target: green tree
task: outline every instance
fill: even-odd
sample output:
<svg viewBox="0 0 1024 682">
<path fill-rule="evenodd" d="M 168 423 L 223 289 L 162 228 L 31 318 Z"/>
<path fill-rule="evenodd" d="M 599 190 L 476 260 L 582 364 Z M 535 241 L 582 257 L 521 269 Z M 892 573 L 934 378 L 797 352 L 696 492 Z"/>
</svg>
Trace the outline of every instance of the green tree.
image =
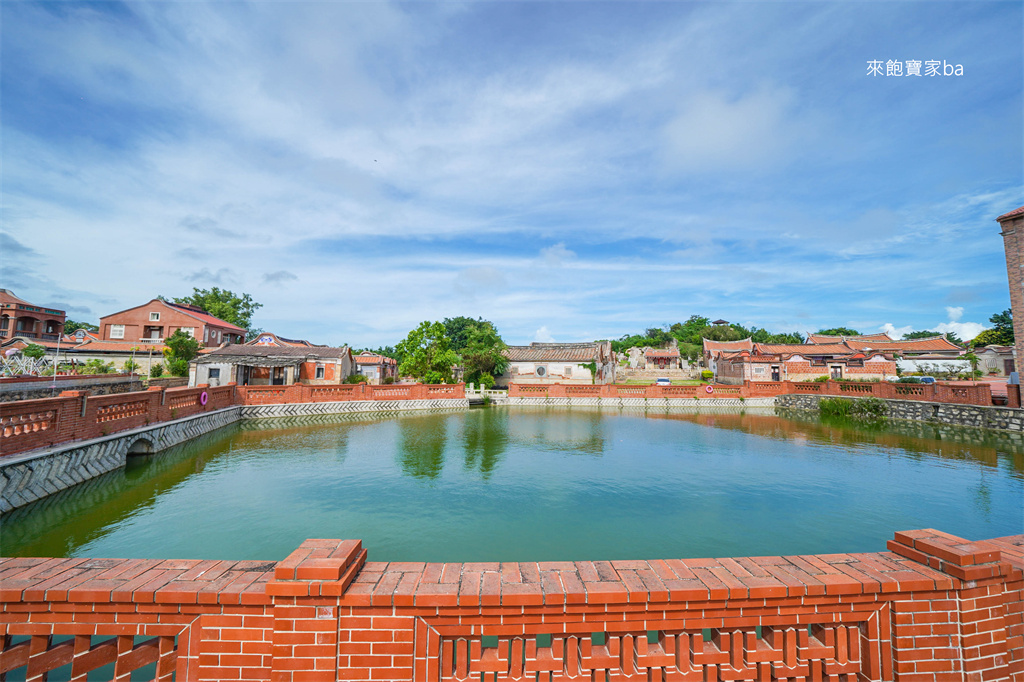
<svg viewBox="0 0 1024 682">
<path fill-rule="evenodd" d="M 407 337 L 397 345 L 396 349 L 403 358 L 399 367 L 399 374 L 411 376 L 424 383 L 443 383 L 452 381 L 451 368 L 458 362 L 458 355 L 452 348 L 443 323 L 424 321 L 415 329 L 410 331 Z"/>
<path fill-rule="evenodd" d="M 468 317 L 461 316 L 453 318 L 445 318 L 443 324 L 445 328 L 445 332 L 449 339 L 451 347 L 456 353 L 460 353 L 468 344 L 471 336 L 474 331 L 486 324 L 490 325 L 491 323 L 480 318 L 475 320 Z"/>
<path fill-rule="evenodd" d="M 72 334 L 79 329 L 83 329 L 90 332 L 98 332 L 99 330 L 98 326 L 89 323 L 72 321 L 74 320 L 66 319 L 64 325 L 64 334 Z"/>
<path fill-rule="evenodd" d="M 46 351 L 44 347 L 37 344 L 29 344 L 21 350 L 22 354 L 26 357 L 34 359 L 39 359 L 45 356 Z"/>
<path fill-rule="evenodd" d="M 263 305 L 254 301 L 250 295 L 245 293 L 238 295 L 231 291 L 214 287 L 208 290 L 195 288 L 191 296 L 172 299 L 174 303 L 195 305 L 201 308 L 211 315 L 242 328 L 247 331 L 247 338 L 249 330 L 256 331 L 252 326 L 252 315 Z"/>
<path fill-rule="evenodd" d="M 170 374 L 179 377 L 188 375 L 188 363 L 198 354 L 199 341 L 177 328 L 174 333 L 165 339 L 164 343 L 166 347 L 163 352 Z"/>
<path fill-rule="evenodd" d="M 465 372 L 464 376 L 465 382 L 478 383 L 486 383 L 485 376 L 489 379 L 492 386 L 494 381 L 493 377 L 504 372 L 508 365 L 508 360 L 503 354 L 507 346 L 491 322 L 485 321 L 470 331 L 466 344 L 461 350 L 462 364 Z"/>
<path fill-rule="evenodd" d="M 971 367 L 972 378 L 980 377 L 982 373 L 978 368 L 981 359 L 973 352 L 968 352 L 962 356 L 962 359 L 968 362 Z"/>
<path fill-rule="evenodd" d="M 987 329 L 983 331 L 971 341 L 971 347 L 978 348 L 988 345 L 1013 345 L 1015 340 L 1012 318 L 1012 311 L 1008 309 L 1001 313 L 997 313 L 992 315 L 988 320 L 995 326 L 991 329 Z"/>
<path fill-rule="evenodd" d="M 942 336 L 942 334 L 938 332 L 929 330 L 925 330 L 921 331 L 914 331 L 903 335 L 902 340 L 910 340 L 940 336 Z"/>
<path fill-rule="evenodd" d="M 862 334 L 858 331 L 850 328 L 842 327 L 835 327 L 837 328 L 821 329 L 816 333 L 821 335 L 842 336 L 859 336 Z"/>
</svg>

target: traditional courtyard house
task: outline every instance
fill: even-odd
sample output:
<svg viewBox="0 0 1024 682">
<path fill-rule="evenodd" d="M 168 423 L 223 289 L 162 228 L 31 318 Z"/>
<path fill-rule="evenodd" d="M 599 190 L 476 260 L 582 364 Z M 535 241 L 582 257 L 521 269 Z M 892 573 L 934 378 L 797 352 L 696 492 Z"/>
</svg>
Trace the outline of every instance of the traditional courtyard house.
<svg viewBox="0 0 1024 682">
<path fill-rule="evenodd" d="M 655 349 L 649 348 L 645 350 L 644 357 L 646 369 L 677 369 L 681 368 L 681 357 L 678 348 L 660 349 Z"/>
<path fill-rule="evenodd" d="M 845 379 L 882 380 L 897 374 L 896 363 L 892 356 L 881 352 L 861 352 L 845 344 L 768 344 L 754 343 L 751 350 L 720 354 L 717 361 L 717 382 L 729 384 L 741 384 L 745 381 L 804 381 L 817 379 L 823 376 L 838 380 Z"/>
<path fill-rule="evenodd" d="M 358 355 L 354 356 L 355 368 L 356 373 L 368 377 L 369 383 L 377 385 L 383 383 L 389 377 L 393 380 L 397 378 L 397 360 L 388 357 L 376 354 L 370 351 L 364 351 Z"/>
<path fill-rule="evenodd" d="M 302 347 L 233 344 L 205 352 L 190 363 L 189 386 L 201 384 L 220 385 L 232 382 L 242 385 L 289 385 L 298 383 L 312 385 L 322 385 L 341 384 L 353 371 L 354 363 L 349 347 L 338 348 L 322 346 Z"/>
<path fill-rule="evenodd" d="M 153 299 L 148 303 L 100 318 L 100 334 L 103 341 L 162 344 L 165 338 L 179 329 L 195 338 L 207 346 L 217 346 L 244 342 L 245 330 L 211 315 L 197 306 L 173 303 L 159 299 Z"/>
<path fill-rule="evenodd" d="M 1003 376 L 1007 376 L 1015 370 L 1015 351 L 1014 346 L 988 345 L 974 351 L 980 360 L 978 368 L 984 374 L 993 374 Z"/>
<path fill-rule="evenodd" d="M 16 296 L 9 289 L 0 289 L 0 339 L 5 340 L 18 336 L 36 341 L 57 341 L 63 331 L 66 316 L 65 311 L 53 309 L 30 303 Z"/>
<path fill-rule="evenodd" d="M 256 337 L 244 345 L 265 346 L 292 347 L 317 347 L 317 345 L 305 340 L 297 340 L 284 338 L 270 332 L 262 332 Z"/>
<path fill-rule="evenodd" d="M 615 382 L 615 358 L 610 341 L 592 343 L 533 343 L 528 346 L 509 346 L 503 353 L 510 361 L 505 373 L 495 377 L 497 386 L 505 387 L 511 382 L 544 383 L 608 384 Z M 591 362 L 596 368 L 596 376 L 590 369 Z"/>
<path fill-rule="evenodd" d="M 753 347 L 752 342 L 750 338 L 736 341 L 714 341 L 706 339 L 702 339 L 703 345 L 703 358 L 704 366 L 712 371 L 716 371 L 717 363 L 718 358 L 724 353 L 734 353 L 744 351 L 751 351 Z"/>
<path fill-rule="evenodd" d="M 878 334 L 840 337 L 815 334 L 809 334 L 805 343 L 809 345 L 822 345 L 844 343 L 857 351 L 867 351 L 876 350 L 905 357 L 920 356 L 940 356 L 950 358 L 956 358 L 966 353 L 965 349 L 951 342 L 943 335 L 907 340 L 894 340 L 884 333 Z"/>
</svg>

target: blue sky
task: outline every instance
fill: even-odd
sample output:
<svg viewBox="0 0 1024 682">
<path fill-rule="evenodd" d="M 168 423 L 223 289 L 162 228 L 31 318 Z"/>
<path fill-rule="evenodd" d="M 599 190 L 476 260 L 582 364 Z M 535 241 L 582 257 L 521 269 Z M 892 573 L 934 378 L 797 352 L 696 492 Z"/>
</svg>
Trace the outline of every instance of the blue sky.
<svg viewBox="0 0 1024 682">
<path fill-rule="evenodd" d="M 1018 2 L 545 2 L 415 3 L 295 2 L 2 3 L 2 285 L 30 301 L 67 308 L 70 318 L 92 321 L 160 294 L 177 297 L 211 285 L 248 293 L 264 305 L 254 322 L 283 335 L 364 346 L 395 343 L 422 320 L 462 315 L 492 319 L 509 343 L 611 338 L 700 314 L 781 331 L 848 325 L 863 331 L 937 329 L 970 338 L 1010 303 L 997 215 L 1024 204 L 1022 5 Z M 934 60 L 963 65 L 963 76 L 868 76 L 867 60 Z"/>
</svg>

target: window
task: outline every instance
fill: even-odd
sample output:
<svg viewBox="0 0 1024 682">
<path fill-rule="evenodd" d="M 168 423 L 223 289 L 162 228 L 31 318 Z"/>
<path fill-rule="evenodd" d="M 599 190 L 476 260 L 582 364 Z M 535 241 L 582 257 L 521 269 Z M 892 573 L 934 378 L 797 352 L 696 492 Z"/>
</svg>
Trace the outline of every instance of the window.
<svg viewBox="0 0 1024 682">
<path fill-rule="evenodd" d="M 568 377 L 572 377 L 572 367 L 570 366 L 566 366 L 564 372 L 564 376 L 568 378 Z"/>
<path fill-rule="evenodd" d="M 208 371 L 208 375 L 209 379 L 220 379 L 220 368 L 210 368 Z"/>
<path fill-rule="evenodd" d="M 194 337 L 194 327 L 183 327 L 179 328 L 181 332 L 189 336 Z"/>
<path fill-rule="evenodd" d="M 115 339 L 124 339 L 125 326 L 122 324 L 114 324 L 110 326 L 110 338 Z"/>
<path fill-rule="evenodd" d="M 160 313 L 158 312 L 150 312 L 149 315 L 149 320 L 152 322 L 159 321 L 160 319 Z"/>
<path fill-rule="evenodd" d="M 317 364 L 315 371 L 315 379 L 323 379 L 325 375 L 325 368 L 323 364 Z"/>
</svg>

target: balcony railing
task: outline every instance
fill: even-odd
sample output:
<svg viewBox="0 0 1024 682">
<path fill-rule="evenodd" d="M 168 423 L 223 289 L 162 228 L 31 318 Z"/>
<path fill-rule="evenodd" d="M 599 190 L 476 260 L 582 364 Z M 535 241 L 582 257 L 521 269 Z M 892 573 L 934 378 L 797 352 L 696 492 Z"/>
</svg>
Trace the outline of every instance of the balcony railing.
<svg viewBox="0 0 1024 682">
<path fill-rule="evenodd" d="M 162 344 L 165 340 L 162 338 L 144 337 L 139 339 L 139 342 L 143 343 L 156 344 Z"/>
</svg>

